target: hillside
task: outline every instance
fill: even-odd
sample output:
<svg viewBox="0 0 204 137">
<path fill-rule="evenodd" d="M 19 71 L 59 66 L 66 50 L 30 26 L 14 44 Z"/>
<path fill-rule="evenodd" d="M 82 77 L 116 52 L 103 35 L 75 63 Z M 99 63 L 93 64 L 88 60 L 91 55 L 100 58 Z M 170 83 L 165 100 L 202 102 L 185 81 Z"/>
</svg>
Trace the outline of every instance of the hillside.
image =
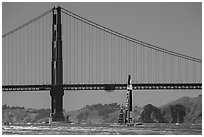
<svg viewBox="0 0 204 137">
<path fill-rule="evenodd" d="M 24 109 L 26 108 L 15 107 L 11 107 L 4 105 L 3 104 L 2 111 L 3 109 L 2 114 L 2 122 L 15 123 L 35 123 L 43 121 L 41 120 L 46 121 L 48 121 L 48 119 L 50 111 L 49 109 L 41 109 L 35 110 L 37 109 L 28 108 Z"/>
<path fill-rule="evenodd" d="M 151 104 L 148 104 L 141 108 L 136 106 L 133 109 L 133 122 L 137 122 L 140 121 L 146 123 L 174 123 L 178 122 L 178 118 L 180 123 L 202 123 L 202 95 L 193 98 L 189 97 L 183 97 L 177 100 L 168 103 L 160 107 L 156 107 Z M 117 123 L 120 109 L 120 105 L 116 103 L 110 104 L 103 104 L 87 105 L 83 108 L 79 110 L 74 111 L 70 111 L 64 112 L 65 118 L 69 117 L 69 121 L 72 122 L 78 121 L 79 123 L 83 123 L 84 121 L 88 123 Z M 22 107 L 9 107 L 4 105 L 2 108 L 3 109 L 2 114 L 2 121 L 5 122 L 26 123 L 30 122 L 36 123 L 47 122 L 50 114 L 50 109 L 37 109 L 39 110 L 31 109 L 26 109 Z"/>
<path fill-rule="evenodd" d="M 121 106 L 116 103 L 111 103 L 113 104 L 109 104 L 101 105 L 103 104 L 89 105 L 85 105 L 87 106 L 79 110 L 75 111 L 65 112 L 65 117 L 69 116 L 69 121 L 73 122 L 77 120 L 80 124 L 83 121 L 85 121 L 89 123 L 107 123 L 105 122 L 112 123 L 117 122 L 117 120 L 120 108 L 120 107 Z"/>
<path fill-rule="evenodd" d="M 166 104 L 160 107 L 159 107 L 162 111 L 163 115 L 167 120 L 169 122 L 176 122 L 174 121 L 178 118 L 174 118 L 177 116 L 173 116 L 177 113 L 179 113 L 180 118 L 181 116 L 181 121 L 179 122 L 190 123 L 202 123 L 202 95 L 198 95 L 200 96 L 192 98 L 190 97 L 183 97 L 179 99 Z M 179 106 L 179 110 L 178 112 L 178 108 Z"/>
</svg>

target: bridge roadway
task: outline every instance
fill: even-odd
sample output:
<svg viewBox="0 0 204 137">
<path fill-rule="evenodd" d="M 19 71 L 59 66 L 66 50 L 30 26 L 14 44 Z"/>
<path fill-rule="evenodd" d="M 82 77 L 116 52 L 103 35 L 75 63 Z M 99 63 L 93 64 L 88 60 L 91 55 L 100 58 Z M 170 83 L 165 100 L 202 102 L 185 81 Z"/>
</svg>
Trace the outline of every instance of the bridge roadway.
<svg viewBox="0 0 204 137">
<path fill-rule="evenodd" d="M 202 89 L 202 83 L 142 83 L 138 84 L 132 84 L 133 88 L 133 90 L 166 90 L 185 89 Z M 105 90 L 109 91 L 114 90 L 126 90 L 127 88 L 127 84 L 63 84 L 63 89 L 66 90 Z M 3 92 L 14 91 L 39 91 L 50 90 L 52 85 L 3 85 L 2 88 Z"/>
</svg>

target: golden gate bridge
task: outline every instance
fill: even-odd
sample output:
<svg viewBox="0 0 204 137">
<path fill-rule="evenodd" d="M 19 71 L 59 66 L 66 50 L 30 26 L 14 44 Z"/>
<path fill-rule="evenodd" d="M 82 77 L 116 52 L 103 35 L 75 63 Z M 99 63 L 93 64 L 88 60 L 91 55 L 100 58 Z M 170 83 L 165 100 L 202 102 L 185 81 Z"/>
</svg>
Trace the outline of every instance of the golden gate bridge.
<svg viewBox="0 0 204 137">
<path fill-rule="evenodd" d="M 63 121 L 62 103 L 64 90 L 126 90 L 127 86 L 126 79 L 128 75 L 132 75 L 132 86 L 133 90 L 151 90 L 160 89 L 164 90 L 179 89 L 202 89 L 202 60 L 182 54 L 150 44 L 128 36 L 121 33 L 105 27 L 58 6 L 51 9 L 46 12 L 2 36 L 3 66 L 2 64 L 3 74 L 2 85 L 3 92 L 16 91 L 41 91 L 45 90 L 50 91 L 52 102 L 52 112 L 54 121 Z"/>
</svg>

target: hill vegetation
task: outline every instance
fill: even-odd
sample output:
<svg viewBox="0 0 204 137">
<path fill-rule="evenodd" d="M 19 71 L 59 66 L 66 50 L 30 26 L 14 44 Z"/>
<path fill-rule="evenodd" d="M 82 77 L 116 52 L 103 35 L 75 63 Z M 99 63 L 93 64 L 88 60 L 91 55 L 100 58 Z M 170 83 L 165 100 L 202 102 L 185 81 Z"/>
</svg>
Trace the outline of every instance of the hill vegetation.
<svg viewBox="0 0 204 137">
<path fill-rule="evenodd" d="M 133 109 L 133 122 L 138 122 L 138 121 L 146 123 L 174 123 L 178 122 L 183 123 L 202 123 L 202 95 L 193 98 L 191 97 L 183 97 L 179 99 L 166 104 L 160 107 L 153 106 L 152 104 L 148 104 L 143 107 L 139 107 L 135 106 Z M 120 105 L 116 103 L 109 104 L 104 104 L 87 105 L 83 108 L 79 110 L 74 111 L 70 111 L 64 112 L 65 118 L 68 116 L 70 122 L 74 122 L 77 121 L 81 123 L 85 121 L 88 123 L 117 123 L 120 109 Z M 49 117 L 50 113 L 50 109 L 35 109 L 20 107 L 11 107 L 3 104 L 2 109 L 2 121 L 12 123 L 35 123 L 48 122 Z"/>
</svg>

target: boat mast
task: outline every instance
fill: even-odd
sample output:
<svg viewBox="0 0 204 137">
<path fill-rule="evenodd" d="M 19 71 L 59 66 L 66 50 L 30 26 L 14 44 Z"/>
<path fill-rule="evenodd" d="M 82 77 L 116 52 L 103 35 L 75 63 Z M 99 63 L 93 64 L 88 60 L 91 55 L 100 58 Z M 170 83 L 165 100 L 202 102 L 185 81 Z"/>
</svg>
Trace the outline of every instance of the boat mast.
<svg viewBox="0 0 204 137">
<path fill-rule="evenodd" d="M 127 91 L 126 106 L 125 120 L 124 123 L 128 123 L 132 122 L 131 114 L 132 108 L 132 86 L 131 77 L 129 74 L 128 78 Z"/>
</svg>

